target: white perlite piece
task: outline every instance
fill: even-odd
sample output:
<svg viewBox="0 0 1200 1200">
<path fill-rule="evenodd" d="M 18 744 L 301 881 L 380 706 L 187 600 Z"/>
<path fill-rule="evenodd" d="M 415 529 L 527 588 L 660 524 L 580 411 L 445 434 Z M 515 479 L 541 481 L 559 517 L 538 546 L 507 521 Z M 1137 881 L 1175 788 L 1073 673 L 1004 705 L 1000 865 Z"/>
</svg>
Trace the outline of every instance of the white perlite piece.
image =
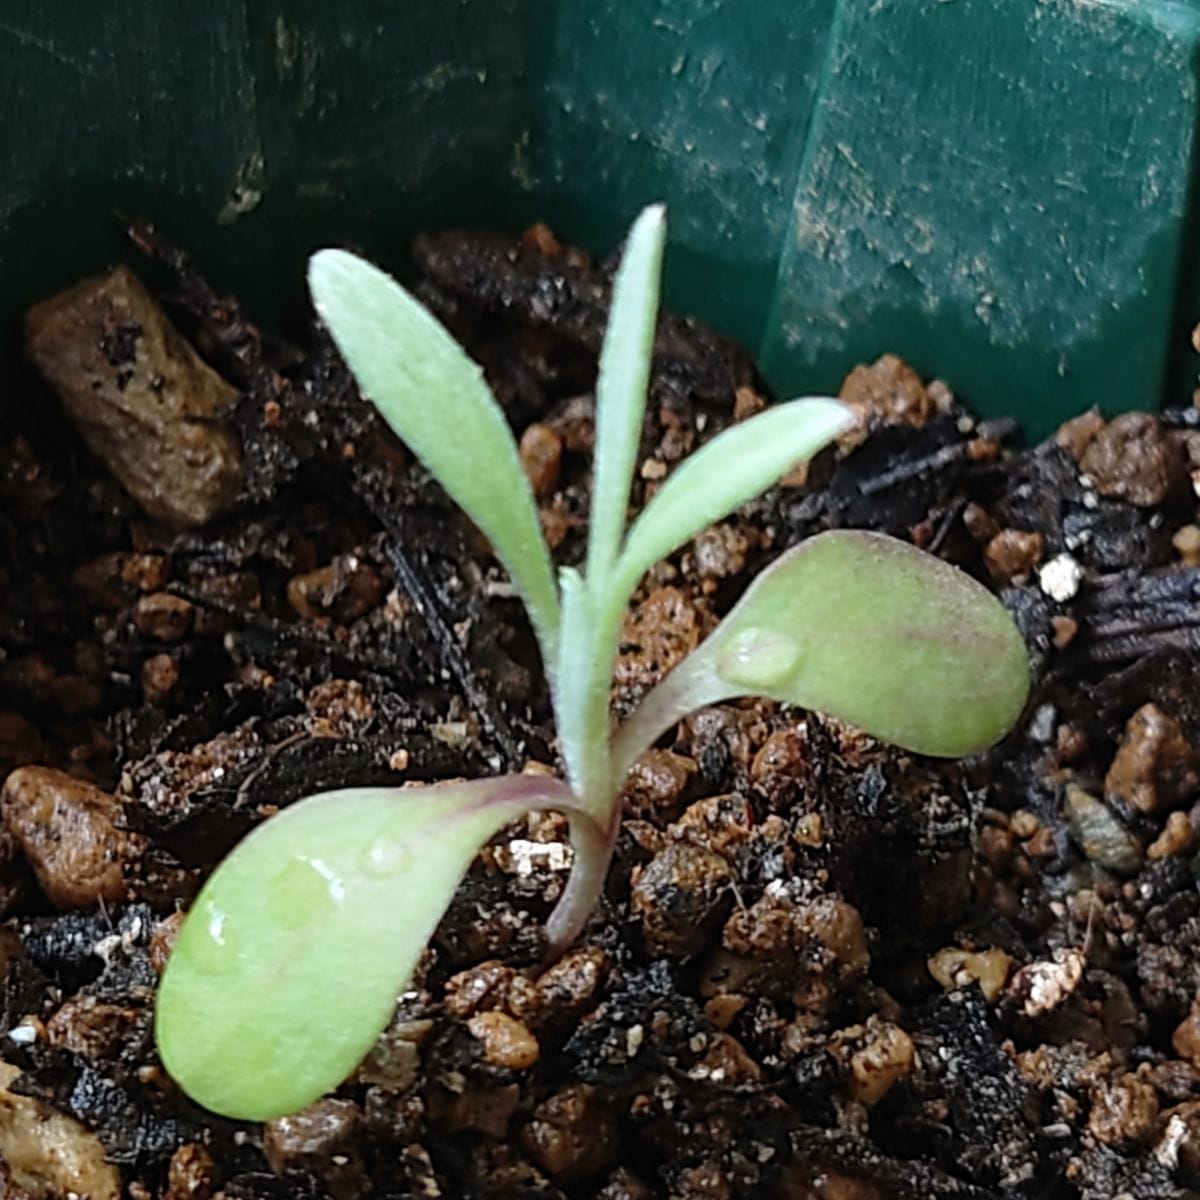
<svg viewBox="0 0 1200 1200">
<path fill-rule="evenodd" d="M 1045 563 L 1038 571 L 1039 586 L 1044 593 L 1057 602 L 1062 603 L 1074 597 L 1078 592 L 1083 576 L 1083 569 L 1076 559 L 1068 553 L 1062 553 Z"/>
<path fill-rule="evenodd" d="M 536 870 L 565 871 L 570 867 L 572 859 L 571 847 L 567 843 L 555 842 L 545 843 L 515 838 L 503 846 L 495 848 L 495 860 L 502 871 L 526 879 Z"/>
</svg>

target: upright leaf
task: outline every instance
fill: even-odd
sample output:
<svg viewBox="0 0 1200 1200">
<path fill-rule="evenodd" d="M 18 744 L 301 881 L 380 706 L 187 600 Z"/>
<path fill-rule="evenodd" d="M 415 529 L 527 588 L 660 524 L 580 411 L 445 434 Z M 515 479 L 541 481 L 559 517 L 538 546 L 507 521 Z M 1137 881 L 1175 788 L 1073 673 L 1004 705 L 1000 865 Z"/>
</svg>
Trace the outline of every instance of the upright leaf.
<svg viewBox="0 0 1200 1200">
<path fill-rule="evenodd" d="M 506 822 L 534 807 L 572 808 L 572 796 L 561 782 L 531 775 L 412 789 L 355 789 L 319 794 L 290 807 L 258 828 L 220 865 L 199 894 L 172 951 L 157 995 L 156 1036 L 164 1067 L 193 1099 L 216 1113 L 243 1119 L 263 1120 L 299 1110 L 342 1082 L 363 1058 L 389 1020 L 396 1000 L 478 848 Z"/>
<path fill-rule="evenodd" d="M 833 399 L 805 398 L 778 405 L 724 431 L 677 466 L 633 524 L 616 570 L 620 588 L 632 590 L 644 572 L 692 537 L 744 503 L 762 493 L 795 465 L 815 454 L 853 423 L 853 412 Z"/>
<path fill-rule="evenodd" d="M 549 555 L 542 536 L 535 502 L 507 422 L 479 370 L 444 328 L 424 307 L 384 272 L 347 251 L 322 249 L 310 259 L 309 282 L 314 304 L 365 395 L 487 537 L 523 597 L 540 640 L 547 669 L 552 669 L 557 645 L 558 603 Z"/>
<path fill-rule="evenodd" d="M 594 467 L 586 574 L 593 587 L 608 587 L 606 576 L 616 558 L 625 525 L 625 518 L 644 416 L 658 310 L 666 211 L 658 205 L 645 208 L 635 223 L 627 240 L 616 279 L 601 356 L 597 383 Z"/>
<path fill-rule="evenodd" d="M 762 696 L 834 715 L 896 745 L 924 754 L 956 758 L 985 749 L 1013 726 L 1027 699 L 1029 679 L 1026 647 L 1009 613 L 986 588 L 956 568 L 897 539 L 860 531 L 835 531 L 815 536 L 788 552 L 757 577 L 738 604 L 696 652 L 650 693 L 619 735 L 614 752 L 617 770 L 623 771 L 661 732 L 694 708 L 737 696 Z"/>
</svg>

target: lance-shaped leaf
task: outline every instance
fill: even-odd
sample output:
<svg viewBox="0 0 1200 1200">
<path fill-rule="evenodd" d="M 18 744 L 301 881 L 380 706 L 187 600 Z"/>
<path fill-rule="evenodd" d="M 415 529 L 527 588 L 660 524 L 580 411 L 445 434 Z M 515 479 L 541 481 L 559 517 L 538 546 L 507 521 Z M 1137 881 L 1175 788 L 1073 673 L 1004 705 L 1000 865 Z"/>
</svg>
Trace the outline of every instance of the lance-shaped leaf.
<svg viewBox="0 0 1200 1200">
<path fill-rule="evenodd" d="M 586 575 L 594 587 L 608 587 L 607 575 L 615 561 L 624 531 L 631 484 L 641 435 L 658 310 L 666 211 L 659 204 L 643 210 L 629 234 L 617 274 L 599 366 L 597 387 L 595 453 Z"/>
<path fill-rule="evenodd" d="M 558 603 L 549 555 L 541 533 L 535 502 L 509 427 L 480 370 L 443 327 L 421 304 L 384 272 L 347 251 L 321 250 L 310 259 L 309 282 L 314 304 L 364 394 L 488 538 L 524 599 L 540 641 L 547 669 L 551 671 L 557 644 Z"/>
<path fill-rule="evenodd" d="M 986 588 L 956 568 L 899 540 L 862 531 L 835 531 L 813 537 L 783 555 L 751 584 L 745 595 L 709 638 L 650 694 L 622 730 L 614 750 L 616 769 L 622 773 L 645 747 L 680 718 L 699 707 L 737 696 L 763 696 L 837 716 L 880 738 L 921 754 L 960 757 L 991 746 L 1012 727 L 1024 706 L 1029 686 L 1027 648 L 1007 611 Z"/>
<path fill-rule="evenodd" d="M 851 409 L 829 398 L 805 398 L 778 405 L 724 431 L 674 469 L 631 528 L 616 572 L 620 588 L 631 591 L 645 571 L 701 531 L 767 489 L 796 464 L 813 456 L 855 422 Z"/>
<path fill-rule="evenodd" d="M 530 775 L 411 789 L 353 789 L 319 794 L 288 808 L 253 831 L 214 872 L 198 896 L 174 946 L 159 988 L 156 1013 L 157 1046 L 166 1070 L 194 1100 L 219 1114 L 260 1121 L 299 1110 L 342 1082 L 366 1054 L 391 1017 L 395 1002 L 476 852 L 503 824 L 535 807 L 571 809 L 571 793 L 558 781 Z"/>
</svg>

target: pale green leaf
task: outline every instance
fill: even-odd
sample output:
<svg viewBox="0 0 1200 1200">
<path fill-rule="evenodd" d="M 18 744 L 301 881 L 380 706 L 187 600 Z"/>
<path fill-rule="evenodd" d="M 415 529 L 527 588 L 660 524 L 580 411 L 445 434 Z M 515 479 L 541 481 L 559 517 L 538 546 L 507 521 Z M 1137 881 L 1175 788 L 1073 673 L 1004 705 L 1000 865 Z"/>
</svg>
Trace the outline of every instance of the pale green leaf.
<svg viewBox="0 0 1200 1200">
<path fill-rule="evenodd" d="M 535 502 L 509 427 L 478 366 L 470 360 L 441 324 L 389 275 L 347 251 L 322 249 L 310 259 L 309 282 L 314 304 L 365 395 L 487 537 L 520 592 L 529 611 L 549 669 L 557 644 L 558 604 L 549 556 L 542 536 Z"/>
<path fill-rule="evenodd" d="M 632 589 L 645 571 L 704 529 L 769 488 L 793 467 L 814 455 L 853 424 L 854 414 L 837 400 L 807 397 L 776 406 L 722 432 L 675 468 L 631 527 L 616 573 L 622 589 Z"/>
<path fill-rule="evenodd" d="M 666 212 L 658 205 L 646 208 L 637 219 L 628 238 L 616 277 L 600 361 L 596 398 L 594 466 L 586 575 L 594 588 L 608 586 L 605 577 L 615 561 L 624 530 L 631 485 L 641 435 L 658 311 Z"/>
<path fill-rule="evenodd" d="M 263 1120 L 298 1110 L 341 1083 L 364 1057 L 385 1025 L 427 942 L 478 849 L 501 825 L 534 807 L 571 808 L 572 796 L 561 782 L 534 776 L 510 777 L 413 789 L 356 789 L 319 794 L 288 808 L 249 835 L 214 872 L 197 898 L 174 946 L 157 995 L 156 1034 L 160 1056 L 169 1074 L 197 1103 L 228 1117 Z"/>
<path fill-rule="evenodd" d="M 620 734 L 613 754 L 621 771 L 666 728 L 695 708 L 737 696 L 762 696 L 830 714 L 898 746 L 927 755 L 958 757 L 980 751 L 1000 739 L 1017 722 L 1030 687 L 1027 651 L 1009 612 L 985 587 L 954 567 L 903 542 L 871 532 L 837 531 L 815 536 L 785 554 L 757 577 L 741 600 L 701 647 L 649 695 Z"/>
</svg>

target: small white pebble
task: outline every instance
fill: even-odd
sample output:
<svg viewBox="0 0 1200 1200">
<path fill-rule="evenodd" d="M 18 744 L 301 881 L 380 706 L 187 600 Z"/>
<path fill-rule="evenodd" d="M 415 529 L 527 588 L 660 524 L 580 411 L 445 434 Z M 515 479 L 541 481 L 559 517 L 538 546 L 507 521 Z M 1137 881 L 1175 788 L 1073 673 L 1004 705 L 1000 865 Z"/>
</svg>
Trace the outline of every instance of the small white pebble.
<svg viewBox="0 0 1200 1200">
<path fill-rule="evenodd" d="M 633 1058 L 637 1054 L 644 1039 L 644 1027 L 640 1024 L 635 1024 L 628 1029 L 626 1033 L 626 1049 L 627 1057 Z"/>
<path fill-rule="evenodd" d="M 689 1043 L 689 1049 L 695 1053 L 700 1053 L 707 1047 L 707 1038 L 705 1034 L 701 1033 L 697 1033 L 690 1038 Z"/>
<path fill-rule="evenodd" d="M 1099 504 L 1099 499 L 1096 493 L 1090 490 L 1085 490 L 1082 496 L 1082 502 L 1085 508 L 1092 510 L 1098 509 Z"/>
<path fill-rule="evenodd" d="M 28 1045 L 36 1042 L 38 1034 L 34 1026 L 22 1024 L 14 1027 L 8 1034 L 9 1039 L 13 1042 L 22 1045 Z"/>
<path fill-rule="evenodd" d="M 1062 553 L 1045 563 L 1038 571 L 1039 585 L 1042 591 L 1056 601 L 1062 603 L 1074 597 L 1078 592 L 1083 576 L 1083 570 L 1079 563 L 1068 553 Z"/>
<path fill-rule="evenodd" d="M 971 433 L 975 428 L 975 421 L 970 415 L 964 415 L 959 418 L 957 422 L 957 429 L 960 434 L 966 435 Z"/>
</svg>

